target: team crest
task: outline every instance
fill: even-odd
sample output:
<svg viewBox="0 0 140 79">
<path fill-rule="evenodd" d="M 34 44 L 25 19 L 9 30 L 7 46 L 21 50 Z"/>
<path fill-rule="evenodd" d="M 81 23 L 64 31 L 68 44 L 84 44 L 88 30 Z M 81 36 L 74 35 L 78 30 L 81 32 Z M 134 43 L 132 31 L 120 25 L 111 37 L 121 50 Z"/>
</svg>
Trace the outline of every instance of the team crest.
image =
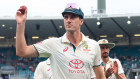
<svg viewBox="0 0 140 79">
<path fill-rule="evenodd" d="M 92 48 L 87 45 L 84 45 L 83 47 L 83 51 L 92 51 L 90 49 Z"/>
</svg>

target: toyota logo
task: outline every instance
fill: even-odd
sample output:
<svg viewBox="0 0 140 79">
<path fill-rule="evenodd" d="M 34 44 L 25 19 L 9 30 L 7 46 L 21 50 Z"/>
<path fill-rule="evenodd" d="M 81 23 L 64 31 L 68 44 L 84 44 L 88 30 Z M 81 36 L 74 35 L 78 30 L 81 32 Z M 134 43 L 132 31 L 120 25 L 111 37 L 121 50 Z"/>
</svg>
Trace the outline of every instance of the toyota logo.
<svg viewBox="0 0 140 79">
<path fill-rule="evenodd" d="M 69 63 L 69 66 L 75 69 L 81 69 L 84 65 L 83 61 L 82 61 L 78 59 L 73 59 L 75 60 L 71 60 Z"/>
</svg>

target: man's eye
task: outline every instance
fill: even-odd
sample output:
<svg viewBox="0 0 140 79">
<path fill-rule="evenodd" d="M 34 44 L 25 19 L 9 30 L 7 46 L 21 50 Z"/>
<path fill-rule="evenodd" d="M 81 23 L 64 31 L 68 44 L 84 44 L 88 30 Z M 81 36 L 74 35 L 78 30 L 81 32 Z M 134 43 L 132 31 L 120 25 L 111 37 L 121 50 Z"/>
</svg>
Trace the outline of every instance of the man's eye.
<svg viewBox="0 0 140 79">
<path fill-rule="evenodd" d="M 104 49 L 104 47 L 101 47 L 101 49 Z"/>
<path fill-rule="evenodd" d="M 72 14 L 71 19 L 74 19 L 76 17 L 73 15 Z"/>
<path fill-rule="evenodd" d="M 76 15 L 72 15 L 71 18 L 72 19 L 76 18 Z"/>
<path fill-rule="evenodd" d="M 67 19 L 68 17 L 69 16 L 64 16 L 64 19 Z"/>
</svg>

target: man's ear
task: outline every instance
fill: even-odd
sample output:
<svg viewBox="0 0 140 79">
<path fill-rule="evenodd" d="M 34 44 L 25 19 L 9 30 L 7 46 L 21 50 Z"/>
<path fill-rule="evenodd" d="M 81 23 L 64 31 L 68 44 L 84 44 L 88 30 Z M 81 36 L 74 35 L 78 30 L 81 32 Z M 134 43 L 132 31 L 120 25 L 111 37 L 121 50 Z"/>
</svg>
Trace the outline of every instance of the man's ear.
<svg viewBox="0 0 140 79">
<path fill-rule="evenodd" d="M 81 19 L 80 21 L 80 25 L 81 27 L 84 22 L 84 19 Z"/>
</svg>

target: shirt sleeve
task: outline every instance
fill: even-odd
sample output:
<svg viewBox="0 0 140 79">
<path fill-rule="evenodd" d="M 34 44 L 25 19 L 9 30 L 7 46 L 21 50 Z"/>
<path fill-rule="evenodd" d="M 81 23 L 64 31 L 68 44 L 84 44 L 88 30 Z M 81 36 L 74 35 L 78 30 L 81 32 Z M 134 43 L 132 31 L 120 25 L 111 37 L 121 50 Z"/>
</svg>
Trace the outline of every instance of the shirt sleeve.
<svg viewBox="0 0 140 79">
<path fill-rule="evenodd" d="M 96 76 L 93 69 L 91 71 L 91 78 L 96 78 Z"/>
<path fill-rule="evenodd" d="M 121 63 L 117 58 L 116 62 L 117 60 L 118 68 L 118 74 L 120 74 L 124 73 L 124 71 L 122 67 Z"/>
<path fill-rule="evenodd" d="M 96 47 L 95 51 L 96 49 L 96 55 L 94 61 L 94 66 L 97 66 L 101 65 L 101 51 L 98 43 L 97 43 Z"/>
<path fill-rule="evenodd" d="M 51 46 L 52 48 L 51 43 L 52 41 L 50 39 L 46 39 L 46 40 L 39 42 L 35 44 L 34 45 L 34 46 L 38 53 L 39 57 L 50 57 L 50 56 L 52 52 L 52 50 Z"/>
<path fill-rule="evenodd" d="M 43 75 L 42 62 L 41 62 L 37 65 L 36 69 L 34 73 L 34 79 L 44 79 L 43 76 Z"/>
</svg>

